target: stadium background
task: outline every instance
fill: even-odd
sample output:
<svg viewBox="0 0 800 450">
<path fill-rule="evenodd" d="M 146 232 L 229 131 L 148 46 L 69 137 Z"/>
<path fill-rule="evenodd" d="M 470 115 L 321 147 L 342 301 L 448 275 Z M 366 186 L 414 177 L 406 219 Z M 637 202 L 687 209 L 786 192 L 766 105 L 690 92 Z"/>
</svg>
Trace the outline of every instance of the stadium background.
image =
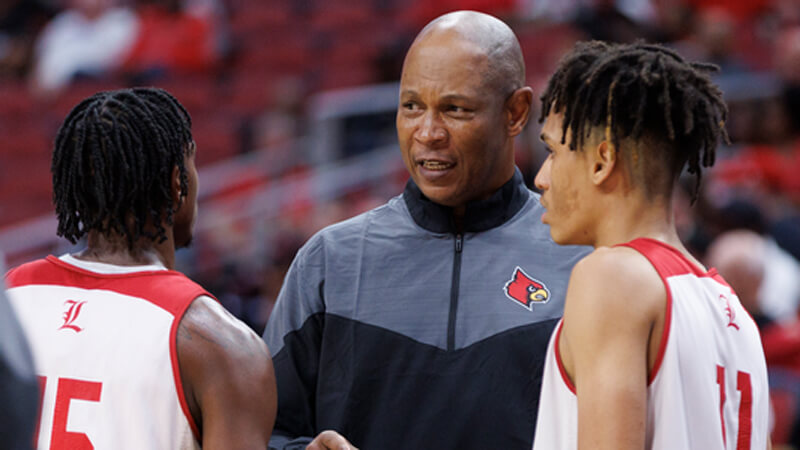
<svg viewBox="0 0 800 450">
<path fill-rule="evenodd" d="M 49 167 L 52 141 L 62 118 L 79 100 L 98 90 L 150 84 L 171 91 L 191 112 L 200 168 L 200 209 L 193 247 L 178 253 L 178 267 L 215 293 L 226 307 L 260 333 L 263 328 L 285 271 L 298 248 L 311 234 L 326 225 L 374 207 L 400 192 L 407 177 L 395 142 L 394 117 L 402 58 L 415 33 L 432 18 L 453 9 L 477 9 L 504 18 L 519 36 L 527 65 L 527 81 L 538 94 L 563 53 L 577 40 L 598 39 L 629 42 L 638 39 L 665 42 L 689 59 L 715 62 L 723 68 L 716 78 L 729 104 L 731 145 L 724 145 L 694 207 L 690 208 L 691 183 L 675 195 L 679 230 L 700 258 L 721 234 L 732 229 L 749 229 L 773 243 L 778 256 L 764 256 L 772 274 L 772 297 L 787 307 L 778 331 L 766 341 L 776 415 L 774 443 L 800 446 L 800 327 L 796 320 L 800 288 L 800 89 L 800 0 L 156 0 L 0 0 L 0 248 L 10 266 L 50 253 L 60 254 L 74 249 L 66 240 L 56 238 Z M 517 143 L 517 159 L 529 185 L 544 155 L 538 140 L 539 126 L 534 119 Z"/>
</svg>

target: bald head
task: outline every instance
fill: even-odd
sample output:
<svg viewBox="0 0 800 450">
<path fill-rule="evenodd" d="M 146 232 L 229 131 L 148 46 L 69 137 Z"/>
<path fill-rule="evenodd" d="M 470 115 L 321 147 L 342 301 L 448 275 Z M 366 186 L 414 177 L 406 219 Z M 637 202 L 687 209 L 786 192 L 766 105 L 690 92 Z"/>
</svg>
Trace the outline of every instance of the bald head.
<svg viewBox="0 0 800 450">
<path fill-rule="evenodd" d="M 401 76 L 397 119 L 398 141 L 407 167 L 414 181 L 426 197 L 436 203 L 454 208 L 455 216 L 463 215 L 468 202 L 487 198 L 512 178 L 515 172 L 513 140 L 522 131 L 528 119 L 532 100 L 532 90 L 524 84 L 524 72 L 520 47 L 511 29 L 496 18 L 476 12 L 457 12 L 445 15 L 428 24 L 417 37 L 406 55 Z"/>
<path fill-rule="evenodd" d="M 444 37 L 454 38 L 461 41 L 466 45 L 471 45 L 486 58 L 485 62 L 482 66 L 487 83 L 506 95 L 525 85 L 525 67 L 519 42 L 510 27 L 500 20 L 490 15 L 473 11 L 456 11 L 438 17 L 425 26 L 413 42 L 406 58 L 421 47 L 437 42 Z"/>
</svg>

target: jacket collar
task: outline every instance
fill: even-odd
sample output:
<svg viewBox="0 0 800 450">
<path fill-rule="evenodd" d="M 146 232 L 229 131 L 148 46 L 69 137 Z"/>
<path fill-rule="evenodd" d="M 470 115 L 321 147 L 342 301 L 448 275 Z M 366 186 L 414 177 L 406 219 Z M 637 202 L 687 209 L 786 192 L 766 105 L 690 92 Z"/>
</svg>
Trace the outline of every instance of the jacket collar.
<svg viewBox="0 0 800 450">
<path fill-rule="evenodd" d="M 487 199 L 468 203 L 466 209 L 463 224 L 463 232 L 479 232 L 488 230 L 503 224 L 515 215 L 522 207 L 528 198 L 529 193 L 528 189 L 524 184 L 521 172 L 517 168 L 511 179 Z M 403 193 L 403 198 L 414 221 L 424 229 L 437 233 L 456 233 L 455 225 L 452 215 L 452 208 L 435 203 L 425 197 L 413 180 L 409 179 Z"/>
</svg>

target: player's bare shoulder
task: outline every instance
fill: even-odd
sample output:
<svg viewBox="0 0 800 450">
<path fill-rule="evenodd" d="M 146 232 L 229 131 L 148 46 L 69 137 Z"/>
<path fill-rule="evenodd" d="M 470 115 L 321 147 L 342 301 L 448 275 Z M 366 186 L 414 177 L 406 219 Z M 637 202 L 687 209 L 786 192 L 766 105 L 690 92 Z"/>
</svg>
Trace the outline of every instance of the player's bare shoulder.
<svg viewBox="0 0 800 450">
<path fill-rule="evenodd" d="M 629 247 L 616 246 L 614 247 L 599 247 L 576 264 L 572 273 L 569 289 L 573 295 L 569 295 L 572 309 L 592 310 L 596 308 L 609 312 L 634 315 L 645 314 L 646 318 L 658 313 L 666 300 L 666 293 L 663 283 L 654 267 L 641 253 Z"/>
<path fill-rule="evenodd" d="M 237 319 L 210 297 L 200 295 L 189 307 L 180 322 L 177 335 L 177 352 L 187 405 L 199 428 L 208 423 L 209 416 L 213 416 L 232 427 L 248 428 L 237 435 L 243 437 L 252 433 L 269 435 L 273 424 L 277 398 L 271 357 L 263 340 L 246 325 Z M 232 417 L 222 418 L 218 415 L 258 418 L 250 423 L 245 423 Z M 209 442 L 203 432 L 203 444 Z M 240 414 L 229 414 L 233 410 Z"/>
<path fill-rule="evenodd" d="M 262 339 L 243 323 L 236 318 L 215 300 L 207 296 L 200 296 L 189 306 L 180 323 L 177 335 L 177 351 L 183 377 L 201 379 L 200 374 L 206 373 L 210 376 L 217 372 L 230 372 L 229 377 L 236 376 L 242 372 L 265 375 L 271 371 L 271 361 L 268 349 Z"/>
<path fill-rule="evenodd" d="M 650 335 L 660 322 L 666 302 L 666 291 L 655 269 L 643 255 L 628 247 L 599 247 L 575 265 L 570 279 L 565 306 L 562 338 L 560 343 L 559 350 L 565 369 L 570 376 L 581 377 L 579 367 L 584 367 L 584 380 L 587 368 L 590 374 L 605 362 L 612 361 L 619 365 L 630 363 L 630 357 L 635 354 L 646 355 Z M 644 369 L 644 365 L 635 367 Z"/>
<path fill-rule="evenodd" d="M 225 358 L 249 358 L 255 356 L 262 356 L 269 357 L 269 353 L 262 339 L 246 325 L 236 318 L 215 300 L 207 296 L 200 296 L 189 306 L 180 323 L 178 333 L 178 341 L 179 351 L 200 351 L 212 354 L 221 352 Z"/>
</svg>

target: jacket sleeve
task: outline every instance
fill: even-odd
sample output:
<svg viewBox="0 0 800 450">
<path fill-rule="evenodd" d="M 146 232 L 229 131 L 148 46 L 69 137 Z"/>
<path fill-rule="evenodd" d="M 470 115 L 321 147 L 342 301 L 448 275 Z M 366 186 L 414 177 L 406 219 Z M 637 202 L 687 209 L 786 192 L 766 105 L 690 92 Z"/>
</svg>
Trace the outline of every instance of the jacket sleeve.
<svg viewBox="0 0 800 450">
<path fill-rule="evenodd" d="M 322 251 L 318 245 L 319 239 L 312 238 L 298 253 L 287 274 L 264 333 L 263 337 L 272 355 L 278 391 L 278 411 L 270 448 L 285 450 L 293 449 L 302 444 L 307 444 L 318 431 L 316 427 L 316 389 L 324 319 L 323 279 L 324 269 Z"/>
<path fill-rule="evenodd" d="M 308 444 L 310 444 L 313 439 L 310 437 L 306 437 L 292 438 L 286 435 L 280 430 L 274 430 L 268 445 L 268 450 L 305 450 Z"/>
</svg>

